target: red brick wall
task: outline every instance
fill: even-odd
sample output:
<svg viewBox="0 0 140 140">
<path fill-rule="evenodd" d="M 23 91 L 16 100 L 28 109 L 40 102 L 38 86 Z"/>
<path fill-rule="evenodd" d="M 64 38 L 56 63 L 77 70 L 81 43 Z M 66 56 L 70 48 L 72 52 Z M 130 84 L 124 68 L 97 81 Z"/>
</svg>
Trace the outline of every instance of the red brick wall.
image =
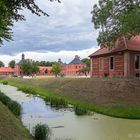
<svg viewBox="0 0 140 140">
<path fill-rule="evenodd" d="M 102 70 L 100 67 L 100 63 L 99 65 L 100 59 L 101 57 L 100 57 L 92 58 L 92 76 L 103 77 L 106 75 L 106 76 L 113 77 L 122 77 L 124 74 L 124 55 L 122 54 L 114 54 L 116 55 L 104 56 L 101 58 L 103 58 L 103 66 Z M 109 58 L 112 56 L 114 57 L 114 69 L 112 70 L 110 69 L 109 62 Z"/>
<path fill-rule="evenodd" d="M 65 75 L 74 76 L 79 75 L 83 75 L 85 74 L 81 74 L 77 73 L 77 71 L 85 67 L 87 67 L 83 64 L 69 64 L 71 65 L 66 65 L 62 67 L 63 69 L 62 73 L 64 73 Z"/>
</svg>

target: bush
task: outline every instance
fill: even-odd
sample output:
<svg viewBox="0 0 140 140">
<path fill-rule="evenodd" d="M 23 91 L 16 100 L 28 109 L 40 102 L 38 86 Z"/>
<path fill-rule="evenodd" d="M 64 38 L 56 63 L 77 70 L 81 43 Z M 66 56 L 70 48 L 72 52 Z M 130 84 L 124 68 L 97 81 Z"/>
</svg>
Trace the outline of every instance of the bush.
<svg viewBox="0 0 140 140">
<path fill-rule="evenodd" d="M 49 127 L 47 125 L 43 124 L 37 124 L 34 129 L 34 139 L 37 140 L 50 140 L 51 136 L 51 131 Z"/>
<path fill-rule="evenodd" d="M 62 108 L 67 106 L 67 103 L 65 99 L 63 98 L 52 97 L 50 100 L 51 106 L 54 107 L 61 108 L 62 106 Z"/>
<path fill-rule="evenodd" d="M 10 109 L 12 113 L 17 116 L 20 116 L 21 112 L 21 108 L 20 104 L 15 101 L 12 101 L 11 99 L 1 92 L 0 93 L 0 101 L 9 108 L 9 111 Z"/>
<path fill-rule="evenodd" d="M 85 115 L 89 112 L 88 111 L 86 108 L 82 107 L 79 105 L 78 104 L 75 108 L 75 114 L 78 115 Z"/>
<path fill-rule="evenodd" d="M 8 85 L 8 81 L 2 81 L 1 83 L 4 85 Z"/>
</svg>

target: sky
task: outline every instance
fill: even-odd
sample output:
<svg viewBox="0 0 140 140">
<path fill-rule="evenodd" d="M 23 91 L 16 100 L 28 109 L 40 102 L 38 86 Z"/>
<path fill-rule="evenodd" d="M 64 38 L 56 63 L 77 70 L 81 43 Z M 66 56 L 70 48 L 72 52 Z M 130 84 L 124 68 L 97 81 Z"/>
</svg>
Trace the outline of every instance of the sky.
<svg viewBox="0 0 140 140">
<path fill-rule="evenodd" d="M 96 39 L 98 35 L 98 31 L 95 30 L 92 22 L 91 21 L 92 16 L 91 13 L 93 5 L 99 0 L 61 0 L 61 3 L 54 2 L 50 2 L 47 0 L 37 0 L 37 3 L 41 9 L 42 9 L 50 15 L 49 17 L 43 16 L 39 17 L 35 15 L 31 14 L 31 12 L 27 10 L 21 11 L 25 15 L 26 21 L 22 21 L 14 23 L 13 32 L 13 37 L 14 41 L 8 42 L 4 42 L 4 46 L 0 48 L 0 60 L 4 62 L 7 65 L 9 61 L 14 59 L 18 62 L 21 58 L 21 54 L 24 53 L 26 58 L 42 61 L 42 60 L 47 61 L 57 61 L 60 57 L 63 62 L 69 63 L 75 55 L 79 55 L 81 59 L 87 57 L 96 50 L 98 49 L 98 47 Z"/>
</svg>

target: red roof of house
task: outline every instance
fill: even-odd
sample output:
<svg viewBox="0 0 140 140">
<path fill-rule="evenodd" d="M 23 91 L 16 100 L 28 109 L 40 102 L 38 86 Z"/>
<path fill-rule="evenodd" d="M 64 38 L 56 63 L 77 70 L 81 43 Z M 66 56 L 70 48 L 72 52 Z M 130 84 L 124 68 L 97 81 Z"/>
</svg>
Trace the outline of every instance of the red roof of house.
<svg viewBox="0 0 140 140">
<path fill-rule="evenodd" d="M 3 72 L 10 73 L 14 72 L 14 69 L 10 67 L 0 67 L 0 72 Z"/>
<path fill-rule="evenodd" d="M 137 37 L 134 37 L 129 40 L 125 38 L 118 39 L 115 44 L 115 47 L 111 48 L 106 48 L 108 47 L 101 48 L 89 56 L 90 57 L 98 56 L 101 55 L 108 54 L 116 52 L 124 51 L 128 50 L 133 51 L 140 51 L 140 36 L 135 36 Z"/>
</svg>

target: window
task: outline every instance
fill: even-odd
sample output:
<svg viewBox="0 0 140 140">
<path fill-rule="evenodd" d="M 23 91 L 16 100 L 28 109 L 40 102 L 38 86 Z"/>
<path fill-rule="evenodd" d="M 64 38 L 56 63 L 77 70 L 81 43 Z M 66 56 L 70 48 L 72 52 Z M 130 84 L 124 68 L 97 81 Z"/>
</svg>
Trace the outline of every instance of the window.
<svg viewBox="0 0 140 140">
<path fill-rule="evenodd" d="M 135 69 L 140 69 L 140 55 L 135 55 Z"/>
<path fill-rule="evenodd" d="M 103 57 L 102 57 L 100 58 L 99 59 L 99 67 L 101 71 L 103 68 Z"/>
<path fill-rule="evenodd" d="M 114 69 L 114 57 L 110 57 L 110 69 Z"/>
<path fill-rule="evenodd" d="M 140 73 L 136 73 L 136 76 L 137 78 L 140 77 Z"/>
</svg>

